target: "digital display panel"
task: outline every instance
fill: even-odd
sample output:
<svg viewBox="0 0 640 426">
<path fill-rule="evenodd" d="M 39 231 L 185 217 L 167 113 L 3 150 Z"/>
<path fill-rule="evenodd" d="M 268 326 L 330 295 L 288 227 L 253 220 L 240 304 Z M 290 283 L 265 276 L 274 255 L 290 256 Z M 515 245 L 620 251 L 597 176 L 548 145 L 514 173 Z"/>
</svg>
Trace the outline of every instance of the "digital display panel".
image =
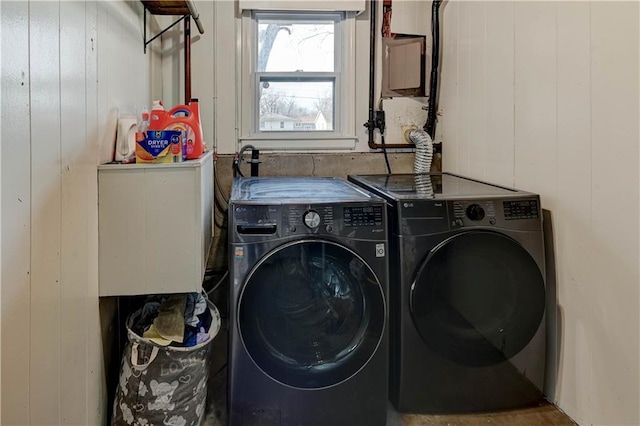
<svg viewBox="0 0 640 426">
<path fill-rule="evenodd" d="M 381 226 L 383 223 L 383 206 L 353 206 L 351 207 L 344 207 L 343 213 L 344 223 L 344 227 L 363 226 Z"/>
<path fill-rule="evenodd" d="M 515 200 L 513 201 L 503 201 L 503 206 L 504 216 L 506 220 L 523 219 L 532 219 L 539 218 L 538 200 Z"/>
</svg>

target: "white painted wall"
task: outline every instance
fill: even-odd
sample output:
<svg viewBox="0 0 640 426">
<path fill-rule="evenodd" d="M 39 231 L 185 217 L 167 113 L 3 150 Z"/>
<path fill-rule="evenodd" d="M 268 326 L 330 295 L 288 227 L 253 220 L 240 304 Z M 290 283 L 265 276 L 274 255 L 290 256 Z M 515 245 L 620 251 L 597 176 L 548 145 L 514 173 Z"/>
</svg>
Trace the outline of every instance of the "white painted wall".
<svg viewBox="0 0 640 426">
<path fill-rule="evenodd" d="M 558 379 L 550 396 L 580 424 L 639 424 L 639 389 L 639 248 L 638 39 L 639 5 L 634 2 L 447 2 L 443 11 L 444 50 L 438 140 L 444 140 L 444 169 L 538 192 L 554 219 L 561 340 Z M 96 164 L 110 159 L 108 118 L 118 105 L 134 105 L 164 97 L 167 102 L 182 102 L 181 58 L 168 60 L 161 68 L 157 54 L 143 55 L 141 6 L 139 1 L 87 2 L 0 2 L 2 71 L 1 228 L 1 330 L 2 424 L 94 424 L 104 420 L 105 414 L 97 299 L 97 201 Z M 236 55 L 238 40 L 233 1 L 199 1 L 198 5 L 206 32 L 200 37 L 193 26 L 193 95 L 200 97 L 205 140 L 222 154 L 236 151 L 237 73 Z M 367 78 L 358 78 L 356 119 L 363 124 L 367 117 Z M 368 49 L 357 48 L 357 74 L 368 75 Z M 358 18 L 358 43 L 368 43 L 367 11 Z M 361 128 L 358 150 L 366 150 L 366 132 Z"/>
<path fill-rule="evenodd" d="M 554 229 L 560 338 L 557 381 L 547 384 L 547 394 L 579 424 L 618 425 L 640 425 L 640 355 L 639 192 L 640 141 L 639 42 L 640 8 L 638 2 L 601 2 L 451 1 L 445 4 L 442 24 L 444 43 L 438 138 L 443 140 L 443 170 L 541 193 L 543 208 L 551 211 Z"/>
<path fill-rule="evenodd" d="M 1 387 L 2 379 L 2 304 L 0 299 L 0 422 L 2 418 L 2 385 Z M 0 297 L 2 293 L 2 244 L 0 244 Z M 2 48 L 1 38 L 2 14 L 2 9 L 0 6 L 0 66 L 1 68 Z M 2 160 L 2 151 L 0 148 L 0 189 L 2 186 L 2 177 L 1 168 Z M 2 200 L 0 195 L 0 225 L 2 222 Z M 0 90 L 0 105 L 2 105 L 2 90 Z M 2 115 L 0 112 L 0 130 L 2 127 Z M 0 226 L 0 241 L 2 241 L 2 226 Z M 0 143 L 1 141 L 1 135 L 0 137 Z"/>
<path fill-rule="evenodd" d="M 2 79 L 1 211 L 2 247 L 1 327 L 2 425 L 51 424 L 87 425 L 105 423 L 106 417 L 104 378 L 98 306 L 97 241 L 97 163 L 110 160 L 112 148 L 109 114 L 118 106 L 149 103 L 153 93 L 160 94 L 160 77 L 152 71 L 159 62 L 159 53 L 143 54 L 142 4 L 136 1 L 88 2 L 55 1 L 35 2 L 20 1 L 0 3 Z"/>
</svg>

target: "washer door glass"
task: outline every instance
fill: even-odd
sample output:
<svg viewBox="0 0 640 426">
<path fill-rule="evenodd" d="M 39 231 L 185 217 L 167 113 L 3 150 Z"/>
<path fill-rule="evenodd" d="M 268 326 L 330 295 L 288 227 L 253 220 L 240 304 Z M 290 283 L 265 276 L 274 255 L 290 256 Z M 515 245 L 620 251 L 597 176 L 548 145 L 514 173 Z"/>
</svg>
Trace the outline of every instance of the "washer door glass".
<svg viewBox="0 0 640 426">
<path fill-rule="evenodd" d="M 484 231 L 477 231 L 455 235 L 433 249 L 419 271 L 411 290 L 410 307 L 415 324 L 425 343 L 432 349 L 449 360 L 459 364 L 476 366 L 491 365 L 505 361 L 522 350 L 530 341 L 538 330 L 544 313 L 545 301 L 545 290 L 543 277 L 535 261 L 519 243 L 505 235 Z"/>
<path fill-rule="evenodd" d="M 268 375 L 279 382 L 298 388 L 323 388 L 342 382 L 357 373 L 375 353 L 383 334 L 386 314 L 383 290 L 375 275 L 359 256 L 345 247 L 326 241 L 305 240 L 284 245 L 265 256 L 250 273 L 239 300 L 238 324 L 242 341 L 255 364 Z"/>
</svg>

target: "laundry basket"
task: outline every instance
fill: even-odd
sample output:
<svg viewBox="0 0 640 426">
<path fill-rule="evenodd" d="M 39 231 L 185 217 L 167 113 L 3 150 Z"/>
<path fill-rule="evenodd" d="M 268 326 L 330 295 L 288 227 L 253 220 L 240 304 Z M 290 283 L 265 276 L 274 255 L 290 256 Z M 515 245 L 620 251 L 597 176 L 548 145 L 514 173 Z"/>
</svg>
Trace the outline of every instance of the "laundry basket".
<svg viewBox="0 0 640 426">
<path fill-rule="evenodd" d="M 161 346 L 146 338 L 141 337 L 131 329 L 134 321 L 141 311 L 137 311 L 129 317 L 126 324 L 128 339 L 122 359 L 119 381 L 114 401 L 112 425 L 123 426 L 160 425 L 183 426 L 199 426 L 204 417 L 209 371 L 211 344 L 218 332 L 221 324 L 219 313 L 215 305 L 206 300 L 212 317 L 208 340 L 191 347 Z"/>
</svg>

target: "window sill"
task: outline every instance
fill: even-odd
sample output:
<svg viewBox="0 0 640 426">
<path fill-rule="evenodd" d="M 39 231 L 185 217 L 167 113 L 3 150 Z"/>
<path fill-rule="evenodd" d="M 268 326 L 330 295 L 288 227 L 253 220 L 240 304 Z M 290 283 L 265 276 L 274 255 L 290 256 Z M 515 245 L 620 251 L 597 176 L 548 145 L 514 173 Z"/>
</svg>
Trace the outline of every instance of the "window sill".
<svg viewBox="0 0 640 426">
<path fill-rule="evenodd" d="M 262 136 L 242 137 L 240 139 L 241 145 L 250 144 L 261 150 L 288 151 L 307 151 L 311 150 L 315 151 L 334 150 L 355 150 L 358 139 L 356 136 L 350 137 L 325 137 L 311 138 L 306 134 L 304 138 L 289 134 L 270 135 L 268 138 Z"/>
</svg>

